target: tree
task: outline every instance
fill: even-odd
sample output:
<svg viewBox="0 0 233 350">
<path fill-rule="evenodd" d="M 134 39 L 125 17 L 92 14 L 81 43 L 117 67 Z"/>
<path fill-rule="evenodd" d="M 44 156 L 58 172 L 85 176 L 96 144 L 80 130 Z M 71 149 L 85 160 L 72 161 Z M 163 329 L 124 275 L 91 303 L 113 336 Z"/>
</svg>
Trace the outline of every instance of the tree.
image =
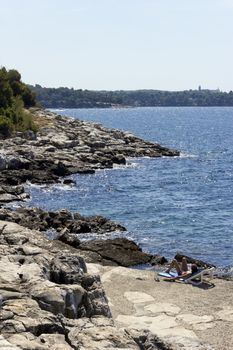
<svg viewBox="0 0 233 350">
<path fill-rule="evenodd" d="M 19 130 L 24 130 L 34 128 L 34 127 L 30 113 L 26 113 L 24 109 L 25 107 L 36 106 L 35 97 L 34 93 L 30 91 L 29 87 L 21 81 L 21 76 L 19 72 L 15 70 L 11 70 L 7 71 L 4 67 L 0 69 L 0 131 L 1 135 L 5 137 L 9 136 L 13 132 Z"/>
</svg>

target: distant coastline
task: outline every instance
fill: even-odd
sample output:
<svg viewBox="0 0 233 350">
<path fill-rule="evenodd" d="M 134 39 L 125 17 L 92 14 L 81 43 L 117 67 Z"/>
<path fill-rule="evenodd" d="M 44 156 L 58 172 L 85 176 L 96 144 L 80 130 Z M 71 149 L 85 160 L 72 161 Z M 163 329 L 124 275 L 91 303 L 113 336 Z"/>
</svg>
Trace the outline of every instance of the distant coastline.
<svg viewBox="0 0 233 350">
<path fill-rule="evenodd" d="M 38 103 L 45 108 L 100 108 L 145 107 L 186 107 L 202 107 L 233 106 L 233 91 L 227 92 L 223 92 L 218 89 L 217 90 L 201 89 L 201 87 L 196 90 L 174 91 L 150 90 L 129 90 L 107 91 L 103 90 L 99 91 L 68 88 L 67 87 L 51 88 L 46 88 L 37 84 L 34 86 L 29 85 L 30 89 L 36 94 L 36 98 Z"/>
</svg>

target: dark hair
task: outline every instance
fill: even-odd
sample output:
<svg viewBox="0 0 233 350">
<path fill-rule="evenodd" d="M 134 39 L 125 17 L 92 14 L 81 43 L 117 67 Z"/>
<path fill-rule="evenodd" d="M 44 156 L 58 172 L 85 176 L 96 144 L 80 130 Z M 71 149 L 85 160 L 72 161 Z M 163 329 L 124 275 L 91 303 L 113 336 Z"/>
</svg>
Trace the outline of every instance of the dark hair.
<svg viewBox="0 0 233 350">
<path fill-rule="evenodd" d="M 197 272 L 198 270 L 198 268 L 196 264 L 192 264 L 191 267 L 192 274 Z"/>
</svg>

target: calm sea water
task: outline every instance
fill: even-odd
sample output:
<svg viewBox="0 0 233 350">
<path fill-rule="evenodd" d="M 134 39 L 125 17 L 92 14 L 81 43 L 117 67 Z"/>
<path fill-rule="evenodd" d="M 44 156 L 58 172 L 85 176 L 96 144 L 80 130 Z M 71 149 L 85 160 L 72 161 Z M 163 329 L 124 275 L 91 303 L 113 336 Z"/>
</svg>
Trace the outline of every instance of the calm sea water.
<svg viewBox="0 0 233 350">
<path fill-rule="evenodd" d="M 147 140 L 160 143 L 161 145 L 181 150 L 182 157 L 153 159 L 146 158 L 136 159 L 129 159 L 126 167 L 98 171 L 92 175 L 75 175 L 76 187 L 48 186 L 31 188 L 32 199 L 29 204 L 35 206 L 56 210 L 63 208 L 86 215 L 95 215 L 100 214 L 118 222 L 127 227 L 126 236 L 135 240 L 145 251 L 162 254 L 169 258 L 179 252 L 223 266 L 233 263 L 233 108 L 162 108 L 96 109 L 70 109 L 59 111 L 59 114 L 66 115 L 81 119 L 97 121 L 110 128 L 117 128 L 129 131 Z"/>
</svg>

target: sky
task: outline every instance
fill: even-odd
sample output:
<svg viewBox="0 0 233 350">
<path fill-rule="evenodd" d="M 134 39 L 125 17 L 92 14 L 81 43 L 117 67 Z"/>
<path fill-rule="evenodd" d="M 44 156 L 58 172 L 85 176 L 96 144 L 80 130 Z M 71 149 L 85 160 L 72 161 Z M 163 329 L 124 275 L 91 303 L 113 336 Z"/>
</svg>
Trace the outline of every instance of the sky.
<svg viewBox="0 0 233 350">
<path fill-rule="evenodd" d="M 233 0 L 0 0 L 0 66 L 4 66 L 8 69 L 16 69 L 21 73 L 23 81 L 29 84 L 39 84 L 46 87 L 57 87 L 64 86 L 76 89 L 105 90 L 130 90 L 143 89 L 176 90 L 197 89 L 199 85 L 204 88 L 226 91 L 233 90 Z"/>
</svg>

